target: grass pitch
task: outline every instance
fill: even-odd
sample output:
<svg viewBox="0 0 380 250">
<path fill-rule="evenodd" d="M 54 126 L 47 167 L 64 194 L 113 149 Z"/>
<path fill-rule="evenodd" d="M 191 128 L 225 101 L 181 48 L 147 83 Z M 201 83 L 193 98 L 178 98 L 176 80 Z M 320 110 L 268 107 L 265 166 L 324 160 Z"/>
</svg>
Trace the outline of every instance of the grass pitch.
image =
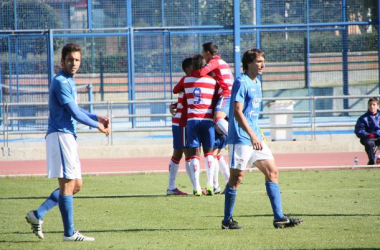
<svg viewBox="0 0 380 250">
<path fill-rule="evenodd" d="M 167 175 L 91 176 L 84 176 L 84 185 L 82 191 L 75 196 L 74 203 L 75 227 L 84 234 L 95 238 L 95 242 L 62 242 L 63 229 L 58 206 L 45 215 L 43 227 L 45 239 L 40 241 L 31 231 L 24 218 L 27 212 L 36 208 L 44 201 L 57 186 L 57 181 L 43 178 L 0 178 L 0 209 L 1 213 L 0 242 L 0 249 L 231 249 L 380 249 L 380 170 L 340 170 L 338 171 L 319 171 L 280 172 L 280 181 L 284 212 L 303 219 L 304 223 L 294 228 L 274 229 L 272 223 L 273 217 L 269 201 L 266 195 L 263 175 L 259 173 L 247 173 L 239 189 L 233 217 L 245 228 L 241 230 L 221 230 L 221 221 L 223 217 L 224 195 L 197 197 L 190 195 L 186 197 L 166 196 Z M 187 175 L 179 174 L 177 182 L 178 187 L 182 190 L 192 192 Z M 206 175 L 201 173 L 201 182 L 205 183 Z"/>
</svg>

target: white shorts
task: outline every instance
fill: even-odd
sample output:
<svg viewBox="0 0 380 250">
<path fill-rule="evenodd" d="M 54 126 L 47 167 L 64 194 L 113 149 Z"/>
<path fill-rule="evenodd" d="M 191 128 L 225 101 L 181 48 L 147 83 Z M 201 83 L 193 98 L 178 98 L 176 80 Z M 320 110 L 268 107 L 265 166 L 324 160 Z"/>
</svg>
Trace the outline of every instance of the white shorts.
<svg viewBox="0 0 380 250">
<path fill-rule="evenodd" d="M 60 132 L 53 132 L 46 136 L 46 144 L 47 174 L 48 178 L 54 178 L 77 179 L 81 179 L 81 165 L 79 160 L 78 151 L 78 146 L 76 141 L 73 135 L 71 134 Z"/>
<path fill-rule="evenodd" d="M 253 167 L 254 162 L 258 160 L 273 160 L 274 158 L 272 153 L 266 143 L 262 143 L 263 147 L 262 151 L 258 150 L 253 150 L 253 146 L 249 145 L 235 144 L 230 144 L 228 145 L 229 151 L 228 156 L 229 154 L 230 167 L 231 169 L 246 170 L 248 164 L 249 167 Z"/>
</svg>

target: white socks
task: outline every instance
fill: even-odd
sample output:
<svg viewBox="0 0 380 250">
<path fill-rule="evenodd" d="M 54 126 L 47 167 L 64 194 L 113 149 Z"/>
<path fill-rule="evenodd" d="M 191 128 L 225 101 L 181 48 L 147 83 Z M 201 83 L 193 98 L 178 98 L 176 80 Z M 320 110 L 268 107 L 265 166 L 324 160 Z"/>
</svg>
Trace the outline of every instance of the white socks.
<svg viewBox="0 0 380 250">
<path fill-rule="evenodd" d="M 221 154 L 217 156 L 218 166 L 219 164 L 219 169 L 223 176 L 226 182 L 227 183 L 229 179 L 230 173 L 229 167 L 228 164 L 224 158 L 225 157 Z"/>
<path fill-rule="evenodd" d="M 193 189 L 194 191 L 200 189 L 201 189 L 200 182 L 199 183 L 200 169 L 200 157 L 198 156 L 192 156 L 191 159 L 190 164 L 190 168 L 193 172 Z"/>
<path fill-rule="evenodd" d="M 207 186 L 209 186 L 213 187 L 214 167 L 215 169 L 214 158 L 213 153 L 208 153 L 206 154 L 205 155 L 205 164 L 207 175 Z"/>
<path fill-rule="evenodd" d="M 169 184 L 168 189 L 171 190 L 175 189 L 176 188 L 176 184 L 175 184 L 178 171 L 179 167 L 179 161 L 172 157 L 170 162 L 169 165 Z"/>
</svg>

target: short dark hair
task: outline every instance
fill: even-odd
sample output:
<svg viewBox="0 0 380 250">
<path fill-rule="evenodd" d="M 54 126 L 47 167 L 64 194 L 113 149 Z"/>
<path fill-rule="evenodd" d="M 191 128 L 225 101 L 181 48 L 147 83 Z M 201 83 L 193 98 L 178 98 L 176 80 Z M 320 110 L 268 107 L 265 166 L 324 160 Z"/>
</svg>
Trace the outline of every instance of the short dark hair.
<svg viewBox="0 0 380 250">
<path fill-rule="evenodd" d="M 258 49 L 251 49 L 247 51 L 243 54 L 242 60 L 243 68 L 244 71 L 248 70 L 248 64 L 252 63 L 258 56 L 263 56 L 261 57 L 265 58 L 265 53 L 262 51 Z"/>
<path fill-rule="evenodd" d="M 373 97 L 369 98 L 368 103 L 369 106 L 370 102 L 376 102 L 379 106 L 379 101 L 377 97 Z"/>
<path fill-rule="evenodd" d="M 70 43 L 66 44 L 62 49 L 62 52 L 61 53 L 62 59 L 65 59 L 68 54 L 72 52 L 80 52 L 81 54 L 81 49 L 80 45 L 79 45 L 75 43 Z"/>
<path fill-rule="evenodd" d="M 211 42 L 207 42 L 209 43 L 204 43 L 202 46 L 204 51 L 209 51 L 212 56 L 213 54 L 213 56 L 217 54 L 218 52 L 218 47 L 215 43 Z"/>
<path fill-rule="evenodd" d="M 186 69 L 190 68 L 191 67 L 192 67 L 193 62 L 193 58 L 187 58 L 183 60 L 182 64 L 182 68 L 185 73 L 186 73 Z"/>
<path fill-rule="evenodd" d="M 197 54 L 195 55 L 194 55 L 192 60 L 193 62 L 193 70 L 197 70 L 203 68 L 205 66 L 205 62 L 204 58 L 201 54 Z"/>
</svg>

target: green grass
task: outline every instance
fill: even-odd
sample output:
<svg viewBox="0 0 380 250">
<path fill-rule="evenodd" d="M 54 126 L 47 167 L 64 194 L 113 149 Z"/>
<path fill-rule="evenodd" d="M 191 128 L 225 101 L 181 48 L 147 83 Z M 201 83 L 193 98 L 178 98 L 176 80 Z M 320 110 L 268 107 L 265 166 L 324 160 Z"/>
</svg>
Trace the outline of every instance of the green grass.
<svg viewBox="0 0 380 250">
<path fill-rule="evenodd" d="M 38 207 L 57 186 L 57 181 L 43 178 L 0 178 L 0 209 L 1 213 L 0 242 L 0 249 L 359 249 L 372 249 L 380 247 L 380 170 L 341 170 L 339 171 L 319 171 L 280 172 L 280 181 L 284 211 L 296 217 L 300 217 L 305 221 L 299 227 L 275 230 L 272 224 L 273 218 L 269 201 L 266 194 L 262 173 L 246 173 L 243 183 L 239 189 L 235 209 L 234 217 L 245 230 L 221 230 L 220 226 L 223 214 L 224 195 L 209 197 L 180 197 L 166 196 L 167 175 L 91 176 L 85 176 L 83 189 L 74 199 L 76 228 L 85 234 L 96 238 L 96 242 L 62 242 L 62 224 L 57 206 L 45 216 L 43 227 L 46 239 L 40 240 L 34 236 L 24 218 L 27 212 Z M 186 174 L 180 174 L 177 179 L 178 186 L 185 191 L 192 191 Z M 205 175 L 201 174 L 201 182 L 205 183 Z"/>
</svg>

